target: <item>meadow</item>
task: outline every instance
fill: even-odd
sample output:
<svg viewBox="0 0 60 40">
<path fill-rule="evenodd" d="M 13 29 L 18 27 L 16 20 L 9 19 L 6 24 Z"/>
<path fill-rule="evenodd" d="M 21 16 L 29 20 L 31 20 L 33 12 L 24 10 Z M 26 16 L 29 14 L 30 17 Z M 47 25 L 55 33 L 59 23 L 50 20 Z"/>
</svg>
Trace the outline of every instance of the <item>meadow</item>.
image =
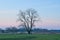
<svg viewBox="0 0 60 40">
<path fill-rule="evenodd" d="M 0 34 L 0 40 L 60 40 L 60 34 Z"/>
</svg>

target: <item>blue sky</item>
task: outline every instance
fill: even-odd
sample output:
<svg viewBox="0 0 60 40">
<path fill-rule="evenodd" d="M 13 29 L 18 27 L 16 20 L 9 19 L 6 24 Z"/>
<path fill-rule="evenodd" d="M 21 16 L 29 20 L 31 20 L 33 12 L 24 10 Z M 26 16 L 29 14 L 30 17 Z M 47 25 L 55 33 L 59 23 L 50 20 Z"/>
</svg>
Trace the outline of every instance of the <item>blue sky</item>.
<svg viewBox="0 0 60 40">
<path fill-rule="evenodd" d="M 3 26 L 8 25 L 16 25 L 17 15 L 19 12 L 19 10 L 25 10 L 29 8 L 33 8 L 37 10 L 39 15 L 40 15 L 41 19 L 42 21 L 43 19 L 43 23 L 44 25 L 48 24 L 48 26 L 52 25 L 51 26 L 54 24 L 55 27 L 56 25 L 58 26 L 57 29 L 60 28 L 59 24 L 60 26 L 60 0 L 0 0 L 0 25 L 5 25 Z M 45 28 L 50 28 L 50 27 L 42 27 Z M 54 28 L 53 26 L 52 29 Z M 45 22 L 46 24 L 44 24 Z M 47 21 L 48 21 L 49 22 L 47 22 Z M 56 29 L 57 28 L 55 28 L 55 29 Z"/>
</svg>

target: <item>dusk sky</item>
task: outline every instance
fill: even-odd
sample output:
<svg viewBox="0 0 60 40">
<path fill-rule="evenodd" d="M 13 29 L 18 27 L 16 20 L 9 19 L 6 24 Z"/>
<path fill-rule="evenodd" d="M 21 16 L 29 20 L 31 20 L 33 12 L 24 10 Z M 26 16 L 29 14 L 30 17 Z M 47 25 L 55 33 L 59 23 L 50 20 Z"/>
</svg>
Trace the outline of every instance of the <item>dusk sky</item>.
<svg viewBox="0 0 60 40">
<path fill-rule="evenodd" d="M 38 13 L 41 19 L 42 20 L 35 24 L 38 26 L 38 27 L 48 29 L 60 29 L 60 0 L 0 0 L 0 27 L 4 28 L 4 26 L 9 26 L 13 25 L 11 26 L 16 26 L 20 23 L 16 22 L 17 20 L 18 15 L 17 17 L 17 15 L 19 12 L 19 10 L 25 10 L 31 8 L 35 9 Z"/>
</svg>

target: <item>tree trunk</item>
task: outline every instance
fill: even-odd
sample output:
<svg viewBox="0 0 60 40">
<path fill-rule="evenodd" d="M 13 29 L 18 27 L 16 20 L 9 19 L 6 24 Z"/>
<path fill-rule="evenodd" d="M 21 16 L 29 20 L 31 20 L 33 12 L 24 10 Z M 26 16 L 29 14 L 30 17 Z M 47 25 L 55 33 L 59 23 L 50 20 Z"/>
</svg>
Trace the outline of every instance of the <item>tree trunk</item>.
<svg viewBox="0 0 60 40">
<path fill-rule="evenodd" d="M 31 34 L 31 31 L 28 31 L 28 34 Z"/>
</svg>

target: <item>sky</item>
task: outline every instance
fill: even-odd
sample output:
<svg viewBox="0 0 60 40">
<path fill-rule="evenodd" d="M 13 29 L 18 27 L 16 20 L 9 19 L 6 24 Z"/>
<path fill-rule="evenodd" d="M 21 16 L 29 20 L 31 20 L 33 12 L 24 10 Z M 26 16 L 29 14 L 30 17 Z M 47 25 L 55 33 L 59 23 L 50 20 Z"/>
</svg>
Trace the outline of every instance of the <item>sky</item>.
<svg viewBox="0 0 60 40">
<path fill-rule="evenodd" d="M 19 12 L 19 10 L 25 10 L 31 8 L 35 9 L 38 13 L 41 19 L 41 21 L 40 21 L 35 25 L 38 25 L 39 28 L 52 29 L 60 29 L 60 0 L 0 0 L 0 27 L 5 28 L 3 27 L 14 26 L 18 26 L 19 24 L 17 21 L 16 23 L 17 19 L 17 15 Z"/>
</svg>

